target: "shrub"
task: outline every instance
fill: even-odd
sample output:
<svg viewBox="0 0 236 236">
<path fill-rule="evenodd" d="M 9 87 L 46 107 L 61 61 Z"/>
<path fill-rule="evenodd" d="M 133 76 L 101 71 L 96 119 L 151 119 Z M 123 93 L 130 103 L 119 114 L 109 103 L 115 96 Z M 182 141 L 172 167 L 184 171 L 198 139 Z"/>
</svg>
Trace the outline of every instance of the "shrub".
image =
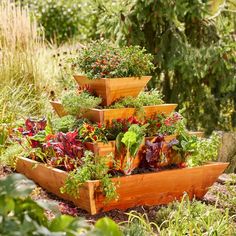
<svg viewBox="0 0 236 236">
<path fill-rule="evenodd" d="M 45 35 L 46 39 L 51 40 L 55 42 L 61 43 L 67 41 L 68 39 L 78 35 L 79 31 L 80 14 L 79 13 L 81 10 L 80 4 L 76 1 L 54 0 L 37 0 L 39 1 L 31 0 L 26 0 L 26 5 L 27 3 L 36 16 L 38 21 L 43 27 L 45 31 Z"/>
</svg>

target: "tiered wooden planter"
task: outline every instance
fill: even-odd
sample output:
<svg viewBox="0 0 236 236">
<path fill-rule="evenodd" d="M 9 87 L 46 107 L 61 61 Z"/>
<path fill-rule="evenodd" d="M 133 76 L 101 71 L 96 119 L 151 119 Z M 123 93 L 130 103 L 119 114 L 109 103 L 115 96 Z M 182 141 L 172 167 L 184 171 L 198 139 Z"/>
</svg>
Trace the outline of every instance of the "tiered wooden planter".
<svg viewBox="0 0 236 236">
<path fill-rule="evenodd" d="M 172 201 L 181 199 L 184 193 L 187 193 L 191 199 L 195 197 L 200 199 L 204 196 L 208 189 L 217 179 L 223 172 L 228 165 L 228 163 L 210 163 L 199 167 L 179 169 L 168 170 L 152 173 L 134 175 L 117 178 L 112 178 L 113 182 L 118 183 L 117 190 L 119 197 L 118 201 L 113 201 L 106 203 L 100 188 L 100 183 L 98 180 L 88 181 L 80 188 L 80 194 L 79 198 L 74 198 L 66 194 L 60 193 L 60 188 L 64 186 L 65 181 L 67 177 L 67 173 L 61 170 L 55 169 L 26 158 L 19 158 L 17 162 L 16 169 L 19 172 L 24 174 L 31 179 L 47 190 L 66 200 L 69 200 L 79 207 L 87 211 L 91 214 L 95 214 L 113 209 L 119 209 L 124 210 L 128 208 L 143 205 L 157 205 L 166 204 Z"/>
<path fill-rule="evenodd" d="M 89 85 L 91 89 L 95 91 L 96 95 L 100 96 L 103 100 L 102 105 L 106 105 L 106 106 L 110 105 L 115 101 L 120 98 L 129 96 L 136 97 L 146 85 L 149 81 L 151 78 L 151 76 L 132 77 L 120 78 L 111 78 L 93 79 L 89 79 L 85 76 L 75 75 L 74 77 L 76 81 L 80 86 Z"/>
<path fill-rule="evenodd" d="M 99 180 L 88 181 L 80 187 L 78 199 L 66 194 L 62 194 L 60 190 L 64 185 L 68 174 L 61 170 L 49 167 L 44 164 L 25 158 L 19 158 L 17 161 L 16 170 L 24 174 L 44 188 L 49 191 L 64 199 L 69 200 L 79 207 L 93 214 L 106 211 L 113 209 L 125 209 L 141 205 L 155 205 L 166 204 L 176 199 L 181 199 L 184 193 L 188 193 L 191 200 L 193 197 L 202 198 L 205 194 L 210 186 L 215 182 L 218 177 L 227 167 L 228 163 L 210 163 L 202 166 L 191 168 L 175 169 L 143 174 L 131 175 L 118 178 L 112 178 L 113 182 L 117 183 L 117 192 L 120 198 L 116 201 L 106 202 L 105 197 L 101 190 L 101 184 Z M 89 80 L 83 76 L 73 76 L 81 86 L 87 85 L 103 98 L 103 105 L 109 105 L 120 98 L 128 96 L 137 96 L 151 78 L 149 76 L 134 78 L 101 79 Z M 92 121 L 104 123 L 109 122 L 113 119 L 122 118 L 127 118 L 135 114 L 135 108 L 123 108 L 121 109 L 91 109 L 85 116 Z M 116 154 L 115 141 L 111 141 L 106 144 L 102 143 L 85 143 L 87 149 L 91 150 L 96 154 L 103 156 L 111 153 Z M 163 104 L 163 105 L 143 107 L 147 117 L 151 117 L 154 114 L 158 114 L 162 113 L 169 114 L 176 108 L 177 104 Z M 51 103 L 57 113 L 61 117 L 67 115 L 61 103 L 52 101 Z M 176 136 L 166 136 L 164 140 L 168 141 L 172 140 Z M 195 134 L 200 135 L 203 133 L 196 133 Z"/>
<path fill-rule="evenodd" d="M 94 122 L 98 122 L 103 123 L 111 122 L 113 119 L 124 118 L 128 118 L 136 114 L 136 109 L 134 108 L 120 108 L 118 109 L 91 109 L 83 115 L 85 119 L 86 118 Z M 165 114 L 167 115 L 174 111 L 177 106 L 177 104 L 160 104 L 162 105 L 149 106 L 145 106 L 143 107 L 145 116 L 149 118 L 156 114 Z M 61 117 L 65 116 L 67 114 L 63 107 L 63 106 L 60 102 L 52 101 L 50 102 L 57 114 Z"/>
</svg>

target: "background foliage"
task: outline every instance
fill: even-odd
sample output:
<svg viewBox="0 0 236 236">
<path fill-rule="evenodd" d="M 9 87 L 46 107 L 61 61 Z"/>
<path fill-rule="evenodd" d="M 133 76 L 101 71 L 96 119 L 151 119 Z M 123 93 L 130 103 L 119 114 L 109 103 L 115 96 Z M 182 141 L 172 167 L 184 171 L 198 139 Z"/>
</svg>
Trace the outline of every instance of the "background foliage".
<svg viewBox="0 0 236 236">
<path fill-rule="evenodd" d="M 235 34 L 236 19 L 235 14 L 236 7 L 234 1 L 198 1 L 182 0 L 178 1 L 164 0 L 151 0 L 147 1 L 135 0 L 125 0 L 121 1 L 93 1 L 98 15 L 101 15 L 97 23 L 99 33 L 104 37 L 115 41 L 120 44 L 135 44 L 146 47 L 155 57 L 155 61 L 156 69 L 154 77 L 149 86 L 152 87 L 157 87 L 163 91 L 166 102 L 178 102 L 179 108 L 184 109 L 184 114 L 188 121 L 188 126 L 192 129 L 204 128 L 209 132 L 215 129 L 229 130 L 236 126 L 236 115 L 235 111 L 236 93 L 236 66 L 235 51 L 236 47 Z"/>
</svg>

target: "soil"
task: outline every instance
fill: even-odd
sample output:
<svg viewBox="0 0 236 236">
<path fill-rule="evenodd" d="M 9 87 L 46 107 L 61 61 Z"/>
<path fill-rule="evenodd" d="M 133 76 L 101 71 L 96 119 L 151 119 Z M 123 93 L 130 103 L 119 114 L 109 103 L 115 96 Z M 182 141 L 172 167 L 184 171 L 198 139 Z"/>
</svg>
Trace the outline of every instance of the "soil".
<svg viewBox="0 0 236 236">
<path fill-rule="evenodd" d="M 31 197 L 35 200 L 45 201 L 49 201 L 59 206 L 59 210 L 62 214 L 66 214 L 85 218 L 91 222 L 93 222 L 102 217 L 107 216 L 111 218 L 117 222 L 123 222 L 128 220 L 128 213 L 132 211 L 138 212 L 142 214 L 146 213 L 150 221 L 154 220 L 156 216 L 156 212 L 162 207 L 160 206 L 140 206 L 128 209 L 126 211 L 116 210 L 112 210 L 108 212 L 104 213 L 100 213 L 96 215 L 92 216 L 84 210 L 81 209 L 69 202 L 61 199 L 54 195 L 44 190 L 44 189 L 37 185 L 37 187 L 32 191 Z M 215 204 L 217 197 L 217 192 L 226 193 L 226 188 L 224 184 L 230 177 L 230 175 L 224 174 L 219 177 L 218 181 L 214 184 L 204 197 L 202 201 L 208 204 Z M 0 179 L 12 173 L 12 170 L 7 167 L 0 166 Z M 48 218 L 54 218 L 54 214 L 51 212 L 47 212 Z"/>
</svg>

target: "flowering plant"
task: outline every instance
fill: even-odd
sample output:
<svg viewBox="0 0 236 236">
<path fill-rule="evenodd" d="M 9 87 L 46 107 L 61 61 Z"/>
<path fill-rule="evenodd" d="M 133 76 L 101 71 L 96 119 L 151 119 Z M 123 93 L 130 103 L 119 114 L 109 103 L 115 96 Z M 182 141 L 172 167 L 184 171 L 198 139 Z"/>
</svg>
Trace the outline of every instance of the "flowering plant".
<svg viewBox="0 0 236 236">
<path fill-rule="evenodd" d="M 87 77 L 91 79 L 102 78 L 111 78 L 122 77 L 137 76 L 148 75 L 154 69 L 153 60 L 153 56 L 147 53 L 145 49 L 143 49 L 138 46 L 134 46 L 118 47 L 112 44 L 105 41 L 96 41 L 98 42 L 93 42 L 86 47 L 81 49 L 79 56 L 74 60 L 74 63 L 77 67 L 80 72 L 84 73 Z"/>
<path fill-rule="evenodd" d="M 84 123 L 79 127 L 78 136 L 83 142 L 102 142 L 106 143 L 108 141 L 107 136 L 107 131 L 105 126 L 100 123 L 94 124 Z"/>
</svg>

